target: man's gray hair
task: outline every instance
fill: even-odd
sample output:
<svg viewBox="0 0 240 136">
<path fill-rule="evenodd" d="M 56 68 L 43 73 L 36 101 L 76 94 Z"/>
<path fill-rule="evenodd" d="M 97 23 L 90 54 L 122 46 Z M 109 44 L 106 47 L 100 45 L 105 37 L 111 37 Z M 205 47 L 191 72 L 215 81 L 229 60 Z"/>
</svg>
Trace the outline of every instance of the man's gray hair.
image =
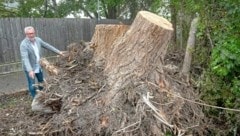
<svg viewBox="0 0 240 136">
<path fill-rule="evenodd" d="M 28 26 L 24 28 L 24 31 L 25 33 L 29 30 L 33 29 L 34 31 L 34 27 L 30 26 Z"/>
</svg>

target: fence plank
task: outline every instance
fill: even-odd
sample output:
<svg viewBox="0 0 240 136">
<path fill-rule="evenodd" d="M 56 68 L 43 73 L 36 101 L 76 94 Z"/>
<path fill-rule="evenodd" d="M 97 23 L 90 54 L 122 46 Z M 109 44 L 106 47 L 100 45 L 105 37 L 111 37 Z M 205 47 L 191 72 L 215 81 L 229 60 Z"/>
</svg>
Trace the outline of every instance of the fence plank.
<svg viewBox="0 0 240 136">
<path fill-rule="evenodd" d="M 14 22 L 16 27 L 17 28 L 13 29 L 13 32 L 15 32 L 16 36 L 14 40 L 16 45 L 13 45 L 17 48 L 14 49 L 15 58 L 15 62 L 20 61 L 20 45 L 21 41 L 18 39 L 22 39 L 26 36 L 23 35 L 23 29 L 20 22 L 21 22 L 21 19 L 20 18 L 16 18 L 11 22 Z"/>
<path fill-rule="evenodd" d="M 19 70 L 21 65 L 20 60 L 20 45 L 21 41 L 25 38 L 24 29 L 27 26 L 31 26 L 35 27 L 37 35 L 42 39 L 55 47 L 61 50 L 66 50 L 66 46 L 73 42 L 78 42 L 82 40 L 87 41 L 85 42 L 91 41 L 91 38 L 94 33 L 95 28 L 96 24 L 117 24 L 121 22 L 117 20 L 108 19 L 100 20 L 92 19 L 70 18 L 0 18 L 0 73 L 8 73 L 15 70 Z M 56 55 L 50 51 L 44 50 L 43 52 L 45 57 Z M 127 24 L 126 21 L 123 23 Z"/>
<path fill-rule="evenodd" d="M 3 44 L 4 37 L 3 30 L 4 26 L 1 20 L 0 23 L 0 46 L 1 44 L 0 49 L 0 62 L 4 62 L 4 59 L 2 53 L 3 55 L 3 46 L 4 42 Z"/>
</svg>

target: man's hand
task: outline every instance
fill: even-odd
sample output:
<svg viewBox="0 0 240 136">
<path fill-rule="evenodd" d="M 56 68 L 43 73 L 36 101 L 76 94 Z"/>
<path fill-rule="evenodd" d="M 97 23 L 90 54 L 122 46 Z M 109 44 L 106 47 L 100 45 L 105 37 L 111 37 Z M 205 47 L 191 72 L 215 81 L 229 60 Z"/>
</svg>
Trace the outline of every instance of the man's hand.
<svg viewBox="0 0 240 136">
<path fill-rule="evenodd" d="M 60 56 L 65 57 L 65 55 L 63 51 L 62 50 L 59 54 Z"/>
<path fill-rule="evenodd" d="M 30 78 L 34 79 L 35 75 L 34 71 L 29 71 L 29 74 Z"/>
</svg>

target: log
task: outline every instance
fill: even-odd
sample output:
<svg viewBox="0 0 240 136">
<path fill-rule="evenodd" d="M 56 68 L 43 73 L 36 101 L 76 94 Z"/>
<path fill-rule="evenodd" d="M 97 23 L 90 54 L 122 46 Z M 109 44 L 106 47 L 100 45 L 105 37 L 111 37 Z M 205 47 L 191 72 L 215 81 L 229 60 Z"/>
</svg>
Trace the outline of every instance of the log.
<svg viewBox="0 0 240 136">
<path fill-rule="evenodd" d="M 131 79 L 145 79 L 147 78 L 151 80 L 155 83 L 159 83 L 160 80 L 163 80 L 163 61 L 167 50 L 168 44 L 171 38 L 173 31 L 172 24 L 167 20 L 155 14 L 145 11 L 140 11 L 137 15 L 134 21 L 128 31 L 120 38 L 116 39 L 112 46 L 113 46 L 112 52 L 108 58 L 105 70 L 108 76 L 108 81 L 110 85 L 114 88 L 119 89 L 119 87 L 124 87 L 130 82 L 132 82 Z"/>
<path fill-rule="evenodd" d="M 123 36 L 128 29 L 130 27 L 127 25 L 106 25 L 100 24 L 102 25 L 97 25 L 95 28 L 95 32 L 91 41 L 91 45 L 89 46 L 95 50 L 93 59 L 96 63 L 97 64 L 101 65 L 105 63 L 106 60 L 108 60 L 110 53 L 111 55 L 112 48 L 115 46 L 112 46 L 116 40 L 118 38 Z"/>
<path fill-rule="evenodd" d="M 40 61 L 40 65 L 45 69 L 46 69 L 47 72 L 51 75 L 58 75 L 59 71 L 54 65 L 49 62 L 48 61 L 46 58 L 41 58 Z"/>
</svg>

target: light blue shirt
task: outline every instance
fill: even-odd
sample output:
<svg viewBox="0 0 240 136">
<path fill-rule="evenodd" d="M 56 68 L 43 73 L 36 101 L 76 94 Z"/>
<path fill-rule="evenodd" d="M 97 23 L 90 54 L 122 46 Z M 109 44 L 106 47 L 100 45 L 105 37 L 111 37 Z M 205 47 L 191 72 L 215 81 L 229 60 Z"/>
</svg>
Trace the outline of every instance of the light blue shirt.
<svg viewBox="0 0 240 136">
<path fill-rule="evenodd" d="M 34 50 L 36 57 L 36 65 L 34 71 L 34 73 L 39 73 L 40 67 L 39 63 L 40 59 L 40 55 L 39 50 L 35 41 L 34 44 L 32 41 L 31 44 Z"/>
</svg>

